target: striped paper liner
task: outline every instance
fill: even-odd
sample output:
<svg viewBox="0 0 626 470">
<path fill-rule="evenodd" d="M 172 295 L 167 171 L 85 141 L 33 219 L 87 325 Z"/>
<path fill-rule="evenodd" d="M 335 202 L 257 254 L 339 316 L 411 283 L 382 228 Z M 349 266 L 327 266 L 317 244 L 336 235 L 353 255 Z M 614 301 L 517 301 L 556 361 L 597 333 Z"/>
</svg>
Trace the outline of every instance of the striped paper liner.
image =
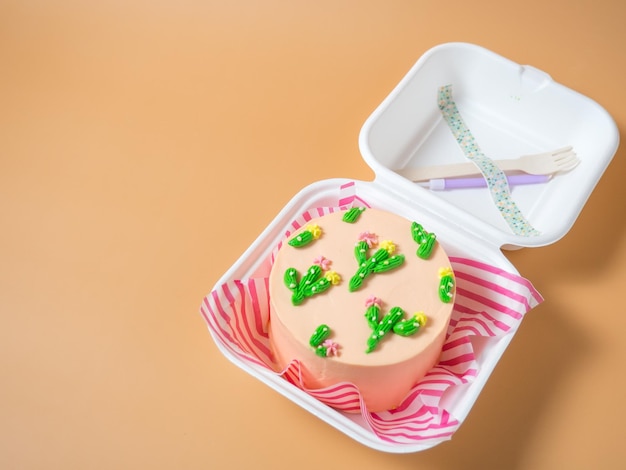
<svg viewBox="0 0 626 470">
<path fill-rule="evenodd" d="M 381 440 L 397 444 L 410 444 L 442 441 L 450 438 L 461 423 L 440 404 L 443 396 L 453 388 L 472 382 L 478 373 L 480 365 L 472 344 L 472 338 L 481 337 L 483 342 L 496 341 L 501 337 L 514 331 L 519 326 L 524 314 L 544 300 L 529 281 L 519 276 L 479 261 L 461 257 L 450 257 L 456 280 L 455 303 L 439 362 L 414 385 L 400 406 L 390 411 L 371 413 L 367 410 L 356 387 L 348 382 L 320 389 L 307 389 L 303 386 L 299 361 L 292 361 L 285 370 L 275 373 L 321 402 L 341 411 L 360 412 L 373 433 Z M 239 360 L 274 371 L 268 336 L 269 308 L 269 278 L 263 277 L 229 281 L 217 287 L 204 298 L 200 311 L 216 340 Z M 339 207 L 322 207 L 309 210 L 293 221 L 289 230 L 285 234 L 285 239 L 313 218 L 355 205 L 365 205 L 364 201 L 349 196 L 341 198 Z M 351 187 L 342 187 L 342 194 L 349 194 Z M 269 262 L 273 261 L 278 246 L 271 255 Z"/>
</svg>

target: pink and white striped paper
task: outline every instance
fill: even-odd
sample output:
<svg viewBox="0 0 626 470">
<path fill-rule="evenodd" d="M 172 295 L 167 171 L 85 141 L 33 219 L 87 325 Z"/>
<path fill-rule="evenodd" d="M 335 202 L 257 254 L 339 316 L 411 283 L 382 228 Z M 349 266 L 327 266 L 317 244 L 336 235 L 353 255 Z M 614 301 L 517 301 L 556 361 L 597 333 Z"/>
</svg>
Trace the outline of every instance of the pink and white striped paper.
<svg viewBox="0 0 626 470">
<path fill-rule="evenodd" d="M 480 361 L 474 351 L 473 338 L 481 338 L 482 342 L 494 342 L 517 328 L 525 313 L 544 300 L 527 279 L 493 266 L 469 258 L 453 257 L 451 261 L 456 277 L 456 298 L 451 320 L 439 362 L 411 390 L 401 405 L 393 410 L 372 414 L 365 408 L 357 388 L 353 384 L 343 383 L 321 389 L 306 389 L 302 383 L 299 361 L 294 361 L 284 370 L 276 373 L 321 402 L 341 411 L 360 412 L 376 437 L 389 443 L 412 444 L 449 439 L 461 423 L 441 405 L 442 397 L 456 387 L 471 382 L 479 371 Z M 219 286 L 205 297 L 200 310 L 214 336 L 228 351 L 241 360 L 274 371 L 268 336 L 269 309 L 268 278 L 263 277 L 229 281 Z M 285 233 L 285 238 L 312 218 L 346 208 L 350 204 L 368 204 L 354 197 L 343 197 L 338 207 L 325 207 L 308 210 L 291 223 L 291 229 Z M 269 261 L 274 259 L 275 249 Z"/>
</svg>

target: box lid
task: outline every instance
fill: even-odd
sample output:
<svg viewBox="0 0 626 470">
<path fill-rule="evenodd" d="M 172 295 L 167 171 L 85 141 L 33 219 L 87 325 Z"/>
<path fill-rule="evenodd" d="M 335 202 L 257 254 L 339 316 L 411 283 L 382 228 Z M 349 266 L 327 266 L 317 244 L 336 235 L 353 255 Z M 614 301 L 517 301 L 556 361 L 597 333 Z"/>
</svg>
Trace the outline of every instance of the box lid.
<svg viewBox="0 0 626 470">
<path fill-rule="evenodd" d="M 477 45 L 465 43 L 447 43 L 435 47 L 426 52 L 364 123 L 359 138 L 359 147 L 365 161 L 376 173 L 376 181 L 417 205 L 482 238 L 497 246 L 509 249 L 547 245 L 556 241 L 568 232 L 615 153 L 619 143 L 619 132 L 611 116 L 596 102 L 556 82 L 546 73 L 531 66 L 518 64 Z M 399 174 L 398 170 L 415 167 L 466 162 L 468 161 L 439 110 L 437 96 L 439 88 L 450 84 L 459 111 L 484 154 L 492 159 L 506 159 L 572 146 L 581 163 L 570 171 L 557 174 L 546 183 L 511 187 L 511 196 L 530 224 L 541 233 L 535 236 L 515 235 L 496 207 L 487 188 L 435 191 L 422 187 Z"/>
</svg>

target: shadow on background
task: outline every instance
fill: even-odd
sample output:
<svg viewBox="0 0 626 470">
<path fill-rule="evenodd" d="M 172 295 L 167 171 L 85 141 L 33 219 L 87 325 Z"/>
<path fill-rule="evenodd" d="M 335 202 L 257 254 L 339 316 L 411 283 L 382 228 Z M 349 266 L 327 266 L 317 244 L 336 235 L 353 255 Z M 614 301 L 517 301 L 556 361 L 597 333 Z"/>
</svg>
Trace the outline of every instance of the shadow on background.
<svg viewBox="0 0 626 470">
<path fill-rule="evenodd" d="M 461 469 L 486 468 L 500 468 L 513 469 L 517 467 L 533 438 L 533 429 L 542 418 L 543 411 L 551 402 L 558 399 L 558 391 L 569 375 L 576 373 L 577 362 L 594 347 L 582 331 L 575 329 L 567 320 L 567 312 L 555 302 L 548 306 L 540 307 L 529 313 L 523 324 L 488 381 L 474 407 L 452 440 L 422 454 L 413 456 L 414 461 L 427 461 L 435 468 L 457 468 Z"/>
</svg>

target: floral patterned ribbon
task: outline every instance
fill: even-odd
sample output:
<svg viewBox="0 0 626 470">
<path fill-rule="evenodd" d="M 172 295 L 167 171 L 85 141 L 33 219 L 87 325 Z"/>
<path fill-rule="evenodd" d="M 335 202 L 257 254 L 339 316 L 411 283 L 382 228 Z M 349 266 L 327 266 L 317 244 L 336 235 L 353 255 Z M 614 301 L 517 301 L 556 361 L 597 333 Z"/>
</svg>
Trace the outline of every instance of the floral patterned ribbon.
<svg viewBox="0 0 626 470">
<path fill-rule="evenodd" d="M 531 226 L 511 197 L 509 186 L 504 172 L 495 165 L 492 160 L 483 154 L 469 129 L 464 122 L 452 98 L 451 85 L 447 85 L 439 88 L 438 104 L 443 116 L 466 157 L 477 165 L 486 181 L 495 205 L 509 226 L 516 235 L 527 236 L 536 236 L 541 233 Z"/>
</svg>

